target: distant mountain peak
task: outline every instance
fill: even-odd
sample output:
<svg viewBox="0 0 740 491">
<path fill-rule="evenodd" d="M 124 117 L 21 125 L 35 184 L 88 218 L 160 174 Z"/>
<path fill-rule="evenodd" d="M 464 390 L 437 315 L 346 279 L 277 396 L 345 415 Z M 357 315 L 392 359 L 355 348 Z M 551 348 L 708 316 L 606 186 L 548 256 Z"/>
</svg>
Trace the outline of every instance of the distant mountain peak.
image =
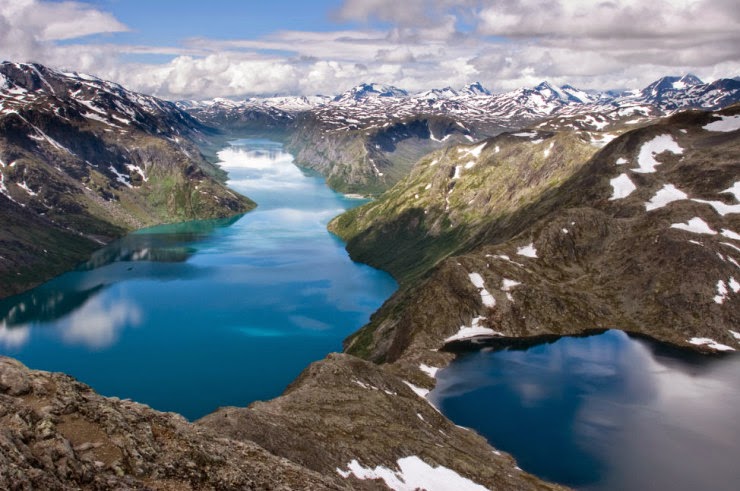
<svg viewBox="0 0 740 491">
<path fill-rule="evenodd" d="M 354 87 L 348 91 L 338 96 L 334 100 L 336 101 L 352 99 L 357 100 L 361 100 L 370 97 L 404 97 L 408 96 L 408 92 L 402 89 L 389 85 L 374 83 L 363 83 Z"/>
<path fill-rule="evenodd" d="M 701 85 L 705 83 L 702 80 L 693 74 L 689 73 L 682 77 L 676 82 L 673 83 L 673 88 L 677 89 L 681 89 L 692 86 Z"/>
<path fill-rule="evenodd" d="M 469 84 L 460 91 L 465 94 L 474 95 L 491 95 L 491 92 L 482 85 L 481 82 L 476 82 Z"/>
</svg>

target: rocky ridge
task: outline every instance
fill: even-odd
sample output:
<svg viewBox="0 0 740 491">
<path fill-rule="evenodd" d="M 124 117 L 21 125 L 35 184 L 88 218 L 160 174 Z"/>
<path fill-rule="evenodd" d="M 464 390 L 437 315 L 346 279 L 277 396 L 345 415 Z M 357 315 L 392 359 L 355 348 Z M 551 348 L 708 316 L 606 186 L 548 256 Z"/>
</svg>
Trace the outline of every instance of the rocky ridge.
<svg viewBox="0 0 740 491">
<path fill-rule="evenodd" d="M 158 412 L 135 402 L 102 397 L 67 375 L 29 370 L 14 359 L 0 357 L 0 420 L 2 424 L 0 435 L 0 483 L 4 489 L 25 490 L 111 489 L 170 490 L 211 489 L 215 490 L 258 489 L 290 490 L 295 489 L 350 489 L 338 476 L 323 476 L 276 456 L 252 442 L 231 440 L 189 423 L 178 414 Z"/>
<path fill-rule="evenodd" d="M 421 160 L 408 177 L 379 199 L 334 220 L 329 227 L 346 240 L 353 258 L 387 269 L 402 281 L 402 288 L 373 316 L 371 323 L 346 341 L 346 351 L 379 362 L 394 362 L 405 373 L 442 361 L 430 353 L 451 344 L 486 338 L 493 342 L 581 333 L 615 328 L 645 335 L 680 346 L 709 351 L 739 350 L 740 265 L 740 198 L 738 194 L 740 109 L 737 105 L 718 112 L 685 112 L 624 133 L 602 148 L 590 147 L 578 132 L 541 132 L 533 130 L 501 135 L 474 146 L 454 147 Z"/>
</svg>

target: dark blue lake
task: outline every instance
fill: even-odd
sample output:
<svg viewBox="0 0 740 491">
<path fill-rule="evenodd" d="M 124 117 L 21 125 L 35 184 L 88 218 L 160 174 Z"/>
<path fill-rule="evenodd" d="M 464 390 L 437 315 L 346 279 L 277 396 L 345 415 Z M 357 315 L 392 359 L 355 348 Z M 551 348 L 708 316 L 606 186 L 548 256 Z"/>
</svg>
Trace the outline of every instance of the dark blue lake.
<svg viewBox="0 0 740 491">
<path fill-rule="evenodd" d="M 489 349 L 463 354 L 447 368 L 437 373 L 438 385 L 429 397 L 440 410 L 457 424 L 476 429 L 496 447 L 512 454 L 522 468 L 543 478 L 581 489 L 606 491 L 637 490 L 736 490 L 740 481 L 740 356 L 732 355 L 717 357 L 697 354 L 630 337 L 619 331 L 609 331 L 600 335 L 578 338 L 562 338 L 555 342 L 518 350 L 493 351 Z"/>
<path fill-rule="evenodd" d="M 176 411 L 193 420 L 225 405 L 243 405 L 277 396 L 308 364 L 340 349 L 343 338 L 360 328 L 397 286 L 388 274 L 350 261 L 341 241 L 325 231 L 329 219 L 362 202 L 331 191 L 320 177 L 300 171 L 280 145 L 267 141 L 242 139 L 218 154 L 229 174 L 231 187 L 257 201 L 258 209 L 236 219 L 196 222 L 157 227 L 136 232 L 97 252 L 88 263 L 25 294 L 0 301 L 0 353 L 17 358 L 32 368 L 69 373 L 105 395 L 134 399 L 160 410 Z"/>
</svg>

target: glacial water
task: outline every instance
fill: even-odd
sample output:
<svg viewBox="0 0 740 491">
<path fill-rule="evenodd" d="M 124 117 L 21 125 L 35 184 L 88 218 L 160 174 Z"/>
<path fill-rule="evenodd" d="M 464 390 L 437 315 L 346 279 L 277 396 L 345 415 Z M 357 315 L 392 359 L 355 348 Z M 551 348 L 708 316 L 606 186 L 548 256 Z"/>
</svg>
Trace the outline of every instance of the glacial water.
<svg viewBox="0 0 740 491">
<path fill-rule="evenodd" d="M 489 348 L 464 354 L 437 375 L 438 385 L 430 395 L 431 401 L 456 424 L 473 428 L 487 438 L 492 445 L 513 455 L 521 468 L 549 480 L 586 490 L 611 491 L 633 490 L 648 491 L 737 490 L 740 477 L 740 355 L 706 356 L 631 337 L 619 331 L 609 331 L 600 335 L 577 338 L 565 338 L 525 349 L 493 351 Z"/>
<path fill-rule="evenodd" d="M 368 321 L 369 317 L 396 288 L 394 280 L 385 273 L 350 261 L 341 241 L 327 232 L 326 225 L 333 216 L 361 203 L 331 191 L 320 177 L 301 171 L 279 144 L 260 140 L 240 140 L 219 152 L 222 165 L 230 174 L 229 186 L 257 201 L 258 209 L 234 219 L 193 222 L 152 228 L 133 233 L 97 252 L 87 263 L 25 294 L 0 301 L 0 353 L 15 357 L 32 368 L 69 373 L 105 395 L 136 400 L 160 410 L 176 411 L 193 420 L 225 405 L 244 405 L 278 396 L 302 370 L 331 351 L 341 351 L 341 341 Z"/>
</svg>

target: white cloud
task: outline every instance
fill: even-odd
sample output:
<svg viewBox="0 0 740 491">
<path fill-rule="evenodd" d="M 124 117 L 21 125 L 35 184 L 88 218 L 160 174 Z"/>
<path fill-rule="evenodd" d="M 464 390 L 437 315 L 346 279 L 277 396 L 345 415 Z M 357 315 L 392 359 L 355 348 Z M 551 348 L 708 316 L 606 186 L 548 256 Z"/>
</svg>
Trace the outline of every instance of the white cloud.
<svg viewBox="0 0 740 491">
<path fill-rule="evenodd" d="M 24 48 L 38 47 L 40 42 L 47 41 L 75 39 L 93 34 L 121 32 L 129 30 L 126 26 L 107 13 L 102 12 L 82 3 L 69 1 L 57 2 L 43 2 L 36 0 L 0 0 L 0 24 L 4 27 L 2 31 L 3 50 L 17 46 Z M 13 38 L 19 36 L 18 40 Z"/>
<path fill-rule="evenodd" d="M 615 0 L 598 2 L 579 0 L 345 0 L 334 13 L 336 19 L 368 23 L 360 29 L 328 31 L 276 31 L 260 38 L 230 40 L 190 39 L 169 47 L 105 44 L 56 42 L 87 34 L 117 32 L 128 28 L 109 14 L 82 3 L 29 0 L 0 0 L 0 56 L 10 60 L 43 62 L 59 68 L 84 71 L 119 82 L 131 88 L 170 99 L 283 94 L 334 94 L 363 82 L 389 83 L 413 91 L 446 86 L 460 86 L 478 79 L 495 91 L 535 85 L 543 80 L 594 89 L 641 88 L 662 75 L 692 72 L 707 80 L 740 74 L 740 14 L 734 0 Z M 154 64 L 122 62 L 121 55 L 169 54 L 170 60 Z"/>
</svg>

